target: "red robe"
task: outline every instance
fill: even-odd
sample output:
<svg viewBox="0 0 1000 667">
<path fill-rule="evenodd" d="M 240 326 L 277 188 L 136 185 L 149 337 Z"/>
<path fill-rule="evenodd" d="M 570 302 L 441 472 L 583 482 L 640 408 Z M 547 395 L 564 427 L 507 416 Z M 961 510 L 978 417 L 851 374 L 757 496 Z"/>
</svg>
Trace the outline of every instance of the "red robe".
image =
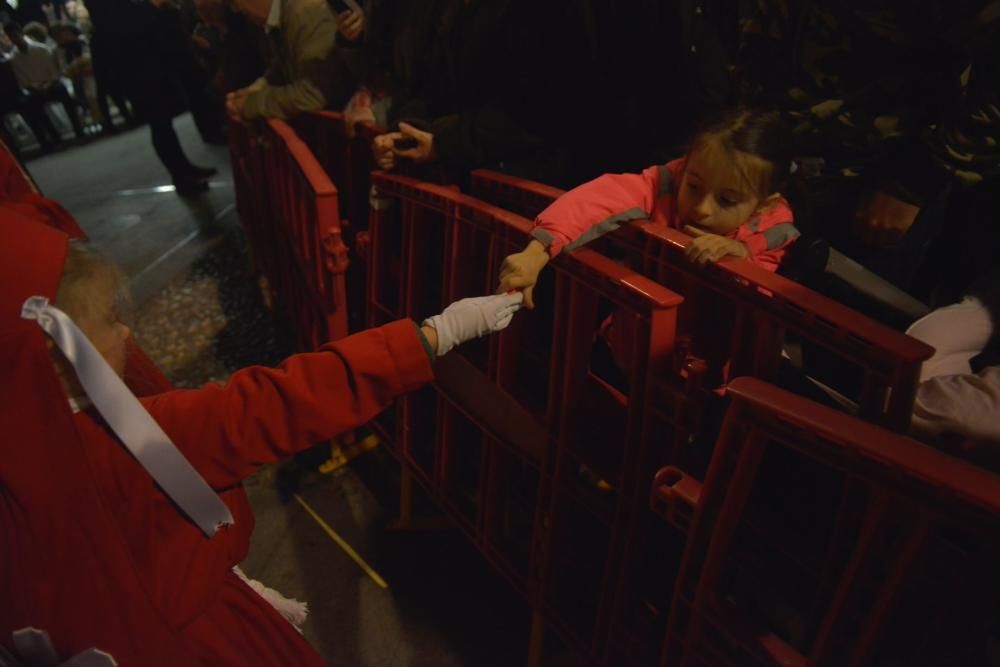
<svg viewBox="0 0 1000 667">
<path fill-rule="evenodd" d="M 123 666 L 274 665 L 324 665 L 324 661 L 287 621 L 230 570 L 246 556 L 254 519 L 240 481 L 258 468 L 367 422 L 397 397 L 434 379 L 430 363 L 412 321 L 400 321 L 329 344 L 318 352 L 293 356 L 277 369 L 254 367 L 235 373 L 225 387 L 212 385 L 196 390 L 177 390 L 141 399 L 152 415 L 231 509 L 236 523 L 208 540 L 171 502 L 91 410 L 72 415 L 64 400 L 57 405 L 4 392 L 20 413 L 3 415 L 0 475 L 0 643 L 11 649 L 10 631 L 31 625 L 48 631 L 58 652 L 66 658 L 93 646 L 108 652 Z M 18 354 L 0 355 L 4 371 L 31 380 L 22 390 L 47 398 L 60 393 L 54 373 L 38 372 L 38 359 L 47 357 L 42 336 L 20 337 Z M 40 424 L 47 435 L 35 437 Z M 54 433 L 78 436 L 57 439 Z"/>
</svg>

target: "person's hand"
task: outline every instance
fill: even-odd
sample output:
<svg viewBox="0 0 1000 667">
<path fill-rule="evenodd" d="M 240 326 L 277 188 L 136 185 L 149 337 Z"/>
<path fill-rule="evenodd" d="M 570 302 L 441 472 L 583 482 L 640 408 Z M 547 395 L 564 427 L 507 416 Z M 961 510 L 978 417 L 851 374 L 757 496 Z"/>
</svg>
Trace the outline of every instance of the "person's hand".
<svg viewBox="0 0 1000 667">
<path fill-rule="evenodd" d="M 395 166 L 395 153 L 393 149 L 393 144 L 396 139 L 402 138 L 402 134 L 398 132 L 391 132 L 376 136 L 373 140 L 372 148 L 375 161 L 379 168 L 390 172 Z"/>
<path fill-rule="evenodd" d="M 854 233 L 860 240 L 869 245 L 878 247 L 898 242 L 911 227 L 919 212 L 919 207 L 908 203 L 881 191 L 877 191 L 858 208 L 854 223 Z"/>
<path fill-rule="evenodd" d="M 365 17 L 363 13 L 352 10 L 346 10 L 337 14 L 337 30 L 343 37 L 349 41 L 354 41 L 365 30 Z"/>
<path fill-rule="evenodd" d="M 233 121 L 238 122 L 242 120 L 243 116 L 243 111 L 246 99 L 249 93 L 248 89 L 244 88 L 227 94 L 225 103 L 226 113 Z"/>
<path fill-rule="evenodd" d="M 435 159 L 435 155 L 432 134 L 418 129 L 407 123 L 399 123 L 400 131 L 387 133 L 377 136 L 373 141 L 373 152 L 375 160 L 380 168 L 387 171 L 391 170 L 396 166 L 397 158 L 407 158 L 417 162 L 423 162 Z M 416 143 L 416 147 L 402 149 L 395 147 L 395 142 L 401 139 L 413 139 Z"/>
<path fill-rule="evenodd" d="M 490 333 L 498 332 L 509 325 L 515 312 L 520 309 L 523 297 L 519 291 L 513 293 L 463 299 L 451 304 L 441 313 L 423 321 L 421 325 L 435 330 L 437 337 L 436 355 L 442 356 L 458 345 Z"/>
<path fill-rule="evenodd" d="M 524 297 L 524 306 L 529 309 L 534 309 L 533 296 L 533 288 L 537 281 L 538 276 L 550 259 L 548 252 L 538 240 L 532 240 L 526 247 L 524 251 L 510 255 L 505 258 L 500 271 L 498 293 L 503 293 L 513 290 L 520 290 Z"/>
<path fill-rule="evenodd" d="M 749 249 L 743 242 L 707 232 L 687 224 L 684 228 L 685 233 L 693 237 L 692 242 L 685 248 L 685 255 L 689 261 L 699 264 L 704 264 L 708 262 L 714 262 L 725 256 L 732 256 L 743 258 L 749 258 Z"/>
<path fill-rule="evenodd" d="M 433 134 L 420 130 L 405 122 L 400 122 L 399 126 L 401 138 L 409 138 L 415 140 L 416 146 L 412 148 L 402 149 L 395 148 L 393 149 L 396 156 L 410 159 L 416 162 L 425 162 L 434 160 L 436 157 Z"/>
<path fill-rule="evenodd" d="M 356 133 L 356 126 L 359 124 L 371 127 L 375 126 L 377 120 L 374 112 L 372 108 L 373 101 L 371 92 L 367 88 L 363 87 L 355 92 L 344 109 L 344 122 L 348 138 L 353 138 Z"/>
<path fill-rule="evenodd" d="M 356 125 L 363 125 L 374 126 L 377 121 L 375 115 L 370 106 L 353 106 L 344 111 L 344 122 L 348 138 L 353 138 L 357 131 Z"/>
</svg>

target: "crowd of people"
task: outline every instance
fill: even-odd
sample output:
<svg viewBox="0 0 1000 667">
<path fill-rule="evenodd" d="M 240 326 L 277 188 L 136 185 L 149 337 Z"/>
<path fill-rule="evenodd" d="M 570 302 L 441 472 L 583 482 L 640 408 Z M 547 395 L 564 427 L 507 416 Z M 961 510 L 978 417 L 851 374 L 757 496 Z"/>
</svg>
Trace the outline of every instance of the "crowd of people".
<svg viewBox="0 0 1000 667">
<path fill-rule="evenodd" d="M 206 142 L 224 142 L 221 119 L 287 118 L 318 109 L 344 110 L 350 123 L 368 123 L 386 130 L 371 145 L 377 164 L 385 170 L 409 162 L 434 163 L 460 184 L 472 168 L 488 167 L 569 189 L 610 171 L 635 172 L 682 156 L 691 137 L 722 110 L 743 107 L 776 112 L 791 129 L 788 149 L 789 193 L 800 231 L 809 239 L 821 237 L 912 295 L 936 305 L 954 300 L 991 266 L 1000 237 L 988 220 L 998 206 L 998 75 L 1000 11 L 996 2 L 924 0 L 919 6 L 892 0 L 870 7 L 827 1 L 762 0 L 754 3 L 581 0 L 554 1 L 383 0 L 344 4 L 327 0 L 88 0 L 45 3 L 27 0 L 0 14 L 20 43 L 7 57 L 20 87 L 19 103 L 43 142 L 51 135 L 39 110 L 51 99 L 72 107 L 63 79 L 87 86 L 78 71 L 92 71 L 97 82 L 89 116 L 107 119 L 106 98 L 115 93 L 118 108 L 131 107 L 150 124 L 154 148 L 183 195 L 202 191 L 206 171 L 189 163 L 170 121 L 187 106 Z M 20 32 L 27 20 L 49 28 L 49 45 Z"/>
<path fill-rule="evenodd" d="M 130 125 L 139 120 L 149 125 L 153 149 L 169 174 L 179 195 L 195 195 L 208 189 L 206 181 L 216 170 L 192 164 L 185 154 L 172 123 L 174 116 L 190 109 L 203 142 L 226 145 L 222 97 L 211 81 L 192 38 L 193 15 L 170 2 L 135 2 L 112 0 L 54 3 L 26 0 L 4 10 L 2 76 L 4 82 L 3 113 L 18 112 L 24 117 L 44 152 L 58 146 L 63 140 L 44 108 L 49 101 L 61 101 L 79 139 L 85 138 L 83 115 L 107 134 L 116 131 L 109 100 L 113 101 L 123 120 Z M 17 147 L 8 135 L 5 143 Z"/>
</svg>

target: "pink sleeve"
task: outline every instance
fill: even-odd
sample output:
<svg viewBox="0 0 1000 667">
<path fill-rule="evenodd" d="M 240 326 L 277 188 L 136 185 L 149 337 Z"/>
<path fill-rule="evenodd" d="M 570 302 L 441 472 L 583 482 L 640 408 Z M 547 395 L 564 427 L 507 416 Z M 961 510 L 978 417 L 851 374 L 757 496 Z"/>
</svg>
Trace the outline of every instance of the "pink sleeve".
<svg viewBox="0 0 1000 667">
<path fill-rule="evenodd" d="M 750 261 L 774 273 L 779 268 L 788 248 L 801 235 L 793 224 L 793 214 L 786 202 L 782 201 L 758 217 L 740 227 L 737 239 L 743 241 L 750 251 Z"/>
<path fill-rule="evenodd" d="M 573 189 L 561 196 L 537 216 L 532 236 L 548 248 L 550 255 L 554 257 L 564 250 L 572 250 L 618 228 L 628 221 L 645 219 L 651 216 L 657 198 L 663 194 L 669 194 L 672 173 L 664 166 L 653 166 L 638 174 L 607 174 Z"/>
</svg>

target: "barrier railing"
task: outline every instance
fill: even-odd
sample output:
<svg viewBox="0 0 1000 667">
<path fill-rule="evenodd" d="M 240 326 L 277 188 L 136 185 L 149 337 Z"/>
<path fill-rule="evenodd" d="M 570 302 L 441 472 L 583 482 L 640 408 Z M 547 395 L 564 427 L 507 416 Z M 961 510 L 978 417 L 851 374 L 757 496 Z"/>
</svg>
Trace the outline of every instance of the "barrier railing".
<svg viewBox="0 0 1000 667">
<path fill-rule="evenodd" d="M 1000 477 L 918 443 L 751 378 L 739 378 L 728 386 L 732 400 L 696 510 L 674 593 L 669 629 L 662 657 L 662 665 L 767 665 L 972 664 L 989 643 L 1000 606 L 1000 578 L 994 565 L 1000 552 Z M 664 471 L 652 490 L 654 506 L 673 493 L 685 476 L 677 469 Z"/>
<path fill-rule="evenodd" d="M 238 209 L 257 269 L 266 277 L 273 294 L 294 320 L 301 347 L 312 350 L 325 342 L 347 335 L 348 330 L 347 298 L 344 275 L 347 268 L 347 249 L 342 240 L 337 191 L 312 152 L 283 120 L 271 119 L 263 124 L 231 124 L 230 143 Z"/>
<path fill-rule="evenodd" d="M 351 260 L 345 279 L 347 287 L 351 331 L 360 329 L 367 322 L 365 278 L 370 245 L 368 227 L 371 172 L 377 168 L 372 150 L 374 137 L 386 131 L 382 128 L 368 124 L 356 124 L 350 129 L 342 112 L 318 111 L 300 115 L 291 122 L 296 132 L 311 149 L 338 191 L 343 241 L 350 250 Z M 436 183 L 444 182 L 443 171 L 432 166 L 414 164 L 404 160 L 397 167 L 396 172 Z"/>
<path fill-rule="evenodd" d="M 710 581 L 692 567 L 691 544 L 712 534 L 706 523 L 691 525 L 709 498 L 725 493 L 726 477 L 712 472 L 702 489 L 700 468 L 721 457 L 719 447 L 738 448 L 736 432 L 728 426 L 714 455 L 703 434 L 721 382 L 743 374 L 789 385 L 784 358 L 805 350 L 804 373 L 824 370 L 811 362 L 814 350 L 823 350 L 838 366 L 829 384 L 855 403 L 858 416 L 898 432 L 908 426 L 919 368 L 932 349 L 782 277 L 735 259 L 697 268 L 682 258 L 687 236 L 649 223 L 634 223 L 594 245 L 557 258 L 536 287 L 537 310 L 520 312 L 508 332 L 458 348 L 438 362 L 436 385 L 402 399 L 373 423 L 388 445 L 494 565 L 589 663 L 634 664 L 650 658 L 646 646 L 663 644 L 666 611 L 673 603 L 675 619 L 664 659 L 694 654 L 711 664 L 756 664 L 758 646 L 743 636 L 741 623 L 725 626 L 733 610 L 714 608 L 721 596 L 678 598 L 672 582 L 686 542 L 684 582 Z M 365 171 L 364 194 L 349 206 L 369 210 L 369 182 L 375 186 L 368 226 L 366 322 L 373 326 L 402 317 L 421 319 L 459 298 L 492 292 L 502 257 L 524 247 L 532 218 L 561 192 L 557 189 L 491 172 L 473 172 L 473 191 L 491 204 L 406 176 L 374 173 L 349 161 L 341 177 L 348 183 L 362 182 L 349 171 Z M 794 512 L 753 515 L 748 534 L 760 553 L 735 539 L 726 547 L 765 572 L 772 561 L 804 568 L 824 595 L 795 610 L 813 634 L 792 636 L 778 627 L 763 650 L 795 661 L 794 651 L 826 661 L 858 605 L 841 600 L 828 616 L 834 588 L 856 595 L 861 579 L 843 584 L 836 564 L 873 555 L 850 556 L 857 526 L 883 526 L 896 509 L 858 512 L 867 500 L 864 484 L 852 480 L 847 491 L 829 481 L 833 458 L 816 465 L 788 457 L 759 471 L 790 481 L 786 497 L 805 498 L 836 518 L 830 550 L 819 556 L 794 540 L 807 532 Z M 256 164 L 248 158 L 242 176 L 265 178 L 278 162 L 266 141 Z M 797 374 L 790 383 L 797 391 L 825 398 L 809 378 Z M 250 190 L 240 208 L 267 212 L 267 198 Z M 601 321 L 614 323 L 618 349 L 602 348 Z M 729 388 L 741 401 L 763 384 L 741 379 Z M 261 225 L 257 247 L 282 248 L 270 229 Z M 801 442 L 818 443 L 808 419 L 793 431 Z M 659 467 L 670 464 L 657 475 L 652 507 L 668 522 L 656 525 L 647 486 Z M 775 584 L 775 596 L 761 595 L 753 600 L 786 605 L 785 590 Z M 893 598 L 910 588 L 886 589 L 882 610 L 895 613 Z M 864 422 L 822 408 L 841 427 Z M 895 632 L 891 615 L 872 619 L 873 627 Z M 898 544 L 914 553 L 926 546 L 913 536 Z M 872 635 L 855 655 L 862 663 L 877 638 Z M 716 634 L 729 654 L 711 653 Z M 789 405 L 814 406 L 789 393 Z M 601 248 L 624 260 L 620 264 L 598 253 Z M 687 619 L 699 614 L 699 624 L 689 631 Z M 690 647 L 676 638 L 693 631 Z M 825 636 L 818 648 L 804 641 Z M 981 558 L 968 566 L 980 574 Z M 319 294 L 298 291 L 308 300 Z"/>
<path fill-rule="evenodd" d="M 622 541 L 626 538 L 634 496 L 644 495 L 651 472 L 636 468 L 653 438 L 644 419 L 653 377 L 673 375 L 674 319 L 680 299 L 669 290 L 586 248 L 558 261 L 539 291 L 550 295 L 537 310 L 518 313 L 509 331 L 462 347 L 437 362 L 435 387 L 402 399 L 397 407 L 377 422 L 382 433 L 417 477 L 470 535 L 485 555 L 582 655 L 596 655 L 606 633 Z M 446 188 L 402 176 L 375 173 L 372 180 L 379 195 L 369 223 L 372 247 L 369 277 L 370 326 L 406 316 L 418 319 L 457 299 L 492 292 L 500 261 L 527 241 L 530 221 Z M 628 343 L 632 355 L 623 389 L 601 374 L 593 333 L 601 318 L 612 310 L 631 320 Z M 596 531 L 577 531 L 579 523 L 597 527 Z M 575 543 L 585 534 L 588 545 Z"/>
<path fill-rule="evenodd" d="M 681 232 L 644 221 L 623 227 L 611 242 L 627 246 L 629 265 L 686 296 L 681 318 L 681 335 L 691 341 L 693 354 L 706 360 L 710 378 L 722 378 L 723 372 L 730 377 L 744 374 L 776 380 L 788 331 L 829 353 L 858 371 L 854 386 L 840 387 L 856 402 L 859 416 L 899 432 L 908 428 L 921 363 L 933 353 L 933 348 L 868 318 L 797 283 L 740 260 L 727 260 L 705 267 L 693 266 L 682 257 L 689 238 Z M 473 194 L 487 201 L 533 217 L 563 192 L 555 188 L 486 170 L 473 171 Z M 736 313 L 731 323 L 720 326 L 719 313 Z M 729 340 L 720 339 L 720 331 L 728 335 Z"/>
<path fill-rule="evenodd" d="M 661 399 L 651 403 L 648 418 L 653 431 L 664 434 L 660 442 L 646 451 L 651 458 L 640 467 L 645 471 L 670 464 L 686 472 L 682 487 L 659 502 L 672 524 L 669 529 L 651 524 L 643 499 L 637 498 L 630 537 L 623 544 L 618 602 L 613 613 L 606 664 L 637 659 L 653 637 L 662 636 L 665 610 L 649 597 L 671 584 L 667 581 L 654 582 L 659 574 L 648 553 L 656 549 L 664 561 L 676 558 L 700 491 L 699 482 L 711 456 L 713 433 L 722 403 L 714 395 L 726 378 L 747 375 L 785 383 L 810 396 L 826 398 L 826 393 L 806 377 L 817 368 L 806 362 L 798 372 L 782 357 L 805 349 L 809 362 L 820 349 L 838 364 L 831 383 L 856 403 L 859 416 L 900 432 L 908 427 L 921 363 L 934 352 L 929 346 L 884 326 L 801 285 L 741 260 L 726 260 L 706 266 L 696 266 L 687 261 L 683 251 L 690 239 L 679 231 L 639 221 L 601 239 L 596 247 L 685 297 L 677 318 L 678 356 L 687 355 L 687 364 L 680 365 L 688 385 L 685 392 L 677 392 L 675 382 L 657 384 L 652 391 Z M 534 217 L 562 192 L 555 188 L 480 169 L 472 174 L 473 192 L 489 201 Z"/>
</svg>

